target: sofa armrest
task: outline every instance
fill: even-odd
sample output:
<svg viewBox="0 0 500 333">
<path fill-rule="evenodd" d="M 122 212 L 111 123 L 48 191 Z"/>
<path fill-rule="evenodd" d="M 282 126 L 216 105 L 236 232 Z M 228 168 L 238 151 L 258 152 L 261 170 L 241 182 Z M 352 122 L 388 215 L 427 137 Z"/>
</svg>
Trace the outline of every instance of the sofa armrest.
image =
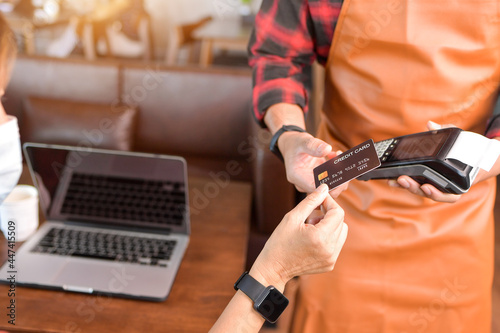
<svg viewBox="0 0 500 333">
<path fill-rule="evenodd" d="M 271 135 L 267 129 L 262 129 L 256 123 L 252 123 L 251 129 L 255 151 L 255 159 L 252 164 L 252 168 L 254 184 L 254 200 L 256 231 L 263 234 L 270 235 L 283 218 L 295 205 L 295 196 L 296 192 L 294 186 L 287 181 L 284 163 L 270 152 L 269 147 Z"/>
</svg>

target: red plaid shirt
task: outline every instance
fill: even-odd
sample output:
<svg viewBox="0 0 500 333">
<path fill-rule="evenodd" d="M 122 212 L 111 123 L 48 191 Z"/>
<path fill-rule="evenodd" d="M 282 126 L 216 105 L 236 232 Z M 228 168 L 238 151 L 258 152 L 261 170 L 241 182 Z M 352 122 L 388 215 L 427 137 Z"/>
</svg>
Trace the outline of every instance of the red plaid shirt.
<svg viewBox="0 0 500 333">
<path fill-rule="evenodd" d="M 253 67 L 254 75 L 254 87 L 253 92 L 254 114 L 261 123 L 266 109 L 276 103 L 284 102 L 298 105 L 307 113 L 308 97 L 311 86 L 311 65 L 315 60 L 324 65 L 327 60 L 335 27 L 343 1 L 339 0 L 263 0 L 262 7 L 256 17 L 255 28 L 250 40 L 249 48 L 250 56 L 249 64 Z"/>
<path fill-rule="evenodd" d="M 257 120 L 264 126 L 263 119 L 266 110 L 271 106 L 278 103 L 298 104 L 306 113 L 308 108 L 308 100 L 311 87 L 311 64 L 317 59 L 320 64 L 324 65 L 328 57 L 335 28 L 342 6 L 343 0 L 263 0 L 262 7 L 256 17 L 255 28 L 249 42 L 249 62 L 253 69 L 253 77 L 254 83 L 253 96 L 254 114 Z M 498 115 L 490 124 L 487 133 L 488 138 L 500 136 L 500 118 Z"/>
</svg>

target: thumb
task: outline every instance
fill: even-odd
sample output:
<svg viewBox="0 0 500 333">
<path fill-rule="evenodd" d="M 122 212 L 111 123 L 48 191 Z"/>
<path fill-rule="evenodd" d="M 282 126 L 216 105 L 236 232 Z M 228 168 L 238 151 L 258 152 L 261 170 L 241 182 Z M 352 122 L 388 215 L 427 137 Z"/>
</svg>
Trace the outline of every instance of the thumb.
<svg viewBox="0 0 500 333">
<path fill-rule="evenodd" d="M 324 218 L 320 222 L 316 224 L 317 227 L 322 228 L 328 228 L 331 230 L 336 230 L 340 226 L 341 226 L 344 220 L 344 215 L 345 215 L 344 211 L 336 201 L 329 195 L 324 201 L 322 205 L 325 212 Z"/>
<path fill-rule="evenodd" d="M 323 141 L 319 139 L 315 138 L 311 136 L 311 137 L 307 138 L 306 137 L 302 143 L 301 148 L 303 152 L 315 157 L 324 157 L 331 153 L 332 149 L 331 145 L 330 145 Z"/>
<path fill-rule="evenodd" d="M 293 209 L 289 213 L 292 218 L 298 223 L 303 223 L 311 214 L 316 208 L 322 204 L 325 199 L 329 196 L 328 191 L 328 187 L 326 184 L 322 184 L 314 191 L 310 194 L 304 199 Z"/>
<path fill-rule="evenodd" d="M 432 121 L 428 121 L 427 124 L 428 131 L 429 130 L 437 130 L 442 128 L 443 127 L 439 124 Z"/>
<path fill-rule="evenodd" d="M 451 124 L 439 124 L 432 121 L 428 121 L 427 126 L 429 130 L 437 130 L 445 128 L 457 127 L 455 125 Z"/>
</svg>

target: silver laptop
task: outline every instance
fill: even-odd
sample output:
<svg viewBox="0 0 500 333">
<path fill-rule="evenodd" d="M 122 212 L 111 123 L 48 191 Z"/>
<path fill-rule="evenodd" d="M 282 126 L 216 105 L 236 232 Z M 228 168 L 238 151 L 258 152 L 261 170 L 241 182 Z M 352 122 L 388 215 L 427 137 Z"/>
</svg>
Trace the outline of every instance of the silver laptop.
<svg viewBox="0 0 500 333">
<path fill-rule="evenodd" d="M 24 243 L 16 254 L 17 274 L 17 283 L 21 285 L 95 294 L 104 294 L 155 301 L 165 300 L 169 293 L 188 244 L 190 231 L 187 183 L 187 169 L 185 160 L 179 157 L 31 143 L 26 143 L 23 147 L 31 175 L 39 192 L 40 202 L 46 221 L 37 232 Z M 4 279 L 9 276 L 7 263 L 0 269 L 0 278 Z"/>
</svg>

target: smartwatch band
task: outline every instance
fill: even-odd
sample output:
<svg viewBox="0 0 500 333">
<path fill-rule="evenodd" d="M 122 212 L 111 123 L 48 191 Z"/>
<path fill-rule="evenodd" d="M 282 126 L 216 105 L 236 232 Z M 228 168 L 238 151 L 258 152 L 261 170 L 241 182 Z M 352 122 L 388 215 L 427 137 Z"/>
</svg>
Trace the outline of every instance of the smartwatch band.
<svg viewBox="0 0 500 333">
<path fill-rule="evenodd" d="M 252 277 L 248 272 L 244 272 L 235 284 L 234 287 L 235 290 L 240 290 L 243 292 L 251 299 L 255 302 L 260 295 L 264 292 L 266 288 L 259 282 Z"/>
<path fill-rule="evenodd" d="M 235 290 L 240 290 L 248 296 L 253 302 L 253 308 L 269 322 L 273 323 L 276 322 L 279 317 L 289 304 L 289 300 L 278 290 L 273 286 L 265 287 L 246 272 L 244 272 L 237 281 L 234 286 Z"/>
<path fill-rule="evenodd" d="M 273 136 L 270 143 L 270 150 L 279 158 L 283 161 L 283 158 L 282 154 L 279 149 L 277 143 L 280 136 L 285 132 L 289 131 L 306 132 L 305 130 L 298 126 L 292 125 L 283 125 Z"/>
</svg>

